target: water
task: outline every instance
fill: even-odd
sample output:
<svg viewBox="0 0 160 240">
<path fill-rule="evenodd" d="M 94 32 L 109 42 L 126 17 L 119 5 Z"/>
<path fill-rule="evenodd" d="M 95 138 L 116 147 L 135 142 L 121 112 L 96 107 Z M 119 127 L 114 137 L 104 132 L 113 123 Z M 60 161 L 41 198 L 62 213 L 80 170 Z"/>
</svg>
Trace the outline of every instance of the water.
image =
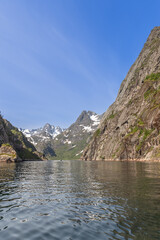
<svg viewBox="0 0 160 240">
<path fill-rule="evenodd" d="M 160 163 L 108 162 L 59 161 L 50 161 L 46 162 L 25 162 L 17 164 L 0 164 L 0 239 L 11 240 L 41 240 L 45 239 L 64 240 L 90 240 L 133 239 L 146 240 L 160 239 Z"/>
</svg>

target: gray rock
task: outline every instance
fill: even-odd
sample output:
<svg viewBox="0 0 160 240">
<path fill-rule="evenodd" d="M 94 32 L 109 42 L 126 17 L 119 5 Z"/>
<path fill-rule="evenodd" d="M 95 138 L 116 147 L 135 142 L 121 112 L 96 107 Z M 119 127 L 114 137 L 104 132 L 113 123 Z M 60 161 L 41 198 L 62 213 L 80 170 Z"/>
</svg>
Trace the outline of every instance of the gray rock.
<svg viewBox="0 0 160 240">
<path fill-rule="evenodd" d="M 99 128 L 95 133 L 89 144 L 84 150 L 82 158 L 84 160 L 134 160 L 132 159 L 156 160 L 160 159 L 160 124 L 159 126 L 160 118 L 160 27 L 155 27 L 151 32 L 140 54 L 135 62 L 130 69 L 126 77 L 121 84 L 116 100 L 108 109 L 105 113 L 101 121 Z"/>
</svg>

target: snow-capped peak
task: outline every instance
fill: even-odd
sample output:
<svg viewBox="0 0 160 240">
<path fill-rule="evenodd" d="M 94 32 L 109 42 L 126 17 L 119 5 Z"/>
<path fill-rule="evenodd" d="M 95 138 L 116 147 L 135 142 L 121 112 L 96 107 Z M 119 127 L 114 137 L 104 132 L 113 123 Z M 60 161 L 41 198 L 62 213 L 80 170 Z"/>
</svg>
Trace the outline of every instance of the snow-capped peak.
<svg viewBox="0 0 160 240">
<path fill-rule="evenodd" d="M 44 127 L 39 128 L 30 130 L 28 129 L 20 129 L 21 132 L 22 130 L 22 132 L 28 139 L 30 141 L 35 145 L 38 143 L 36 142 L 40 142 L 47 141 L 53 139 L 58 135 L 62 133 L 65 130 L 63 129 L 58 126 L 55 127 L 54 125 L 51 125 L 48 123 L 44 125 Z"/>
</svg>

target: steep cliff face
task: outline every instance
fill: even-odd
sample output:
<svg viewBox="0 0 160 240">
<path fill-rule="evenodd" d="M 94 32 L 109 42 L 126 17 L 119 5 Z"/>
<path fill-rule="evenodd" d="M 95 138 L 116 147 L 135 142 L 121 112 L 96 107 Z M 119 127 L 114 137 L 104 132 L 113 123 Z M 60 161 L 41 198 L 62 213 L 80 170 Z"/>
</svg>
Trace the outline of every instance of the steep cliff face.
<svg viewBox="0 0 160 240">
<path fill-rule="evenodd" d="M 91 141 L 84 151 L 82 159 L 87 160 L 106 160 L 104 159 L 120 160 L 139 159 L 154 160 L 160 159 L 160 27 L 155 27 L 151 32 L 139 56 L 129 71 L 126 77 L 121 84 L 116 100 L 108 109 L 104 115 L 98 129 L 94 134 Z"/>
<path fill-rule="evenodd" d="M 31 144 L 23 134 L 9 122 L 7 120 L 3 119 L 1 115 L 0 116 L 0 161 L 5 161 L 10 162 L 14 161 L 15 162 L 25 160 L 34 160 L 36 159 L 39 160 L 44 157 L 39 153 L 37 152 L 36 151 L 35 147 Z"/>
</svg>

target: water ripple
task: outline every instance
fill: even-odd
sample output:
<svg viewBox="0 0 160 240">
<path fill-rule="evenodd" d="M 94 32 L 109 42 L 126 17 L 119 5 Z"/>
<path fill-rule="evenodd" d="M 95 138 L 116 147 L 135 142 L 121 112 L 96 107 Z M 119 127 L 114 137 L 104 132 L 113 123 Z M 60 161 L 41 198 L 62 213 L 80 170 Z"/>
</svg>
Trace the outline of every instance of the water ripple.
<svg viewBox="0 0 160 240">
<path fill-rule="evenodd" d="M 73 240 L 122 239 L 145 239 L 149 240 L 156 239 L 160 239 L 160 176 L 160 165 L 142 163 L 94 162 L 70 161 L 50 161 L 46 162 L 25 162 L 18 164 L 3 164 L 0 168 L 0 239 L 11 240 L 19 240 L 24 239 L 37 240 L 42 239 Z"/>
</svg>

